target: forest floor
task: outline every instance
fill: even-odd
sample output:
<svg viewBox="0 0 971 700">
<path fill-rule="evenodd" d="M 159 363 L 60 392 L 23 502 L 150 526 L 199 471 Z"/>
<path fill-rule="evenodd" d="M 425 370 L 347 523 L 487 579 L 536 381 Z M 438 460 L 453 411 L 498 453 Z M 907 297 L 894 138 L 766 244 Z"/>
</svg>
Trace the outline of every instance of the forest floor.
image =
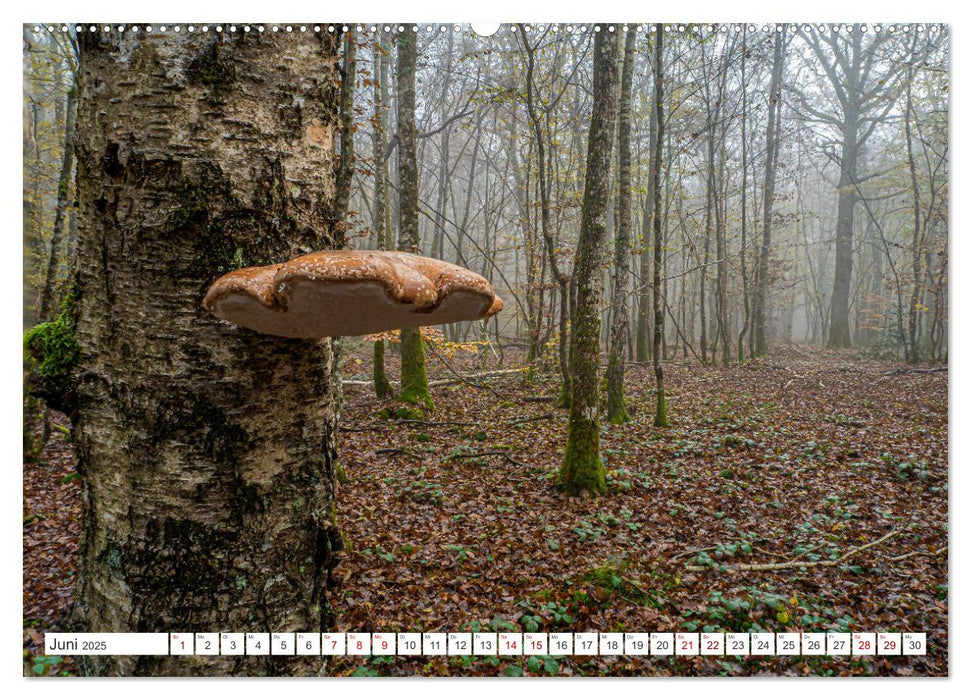
<svg viewBox="0 0 971 700">
<path fill-rule="evenodd" d="M 914 368 L 849 353 L 799 347 L 727 369 L 665 362 L 671 428 L 653 428 L 653 375 L 648 366 L 628 367 L 630 424 L 603 427 L 601 439 L 610 493 L 594 501 L 565 497 L 553 487 L 566 438 L 566 410 L 555 408 L 555 376 L 528 386 L 515 373 L 432 387 L 437 409 L 427 421 L 385 420 L 374 415 L 389 402 L 376 401 L 369 386 L 346 384 L 338 455 L 348 479 L 338 489 L 338 519 L 347 543 L 331 596 L 338 631 L 584 631 L 617 632 L 710 631 L 926 631 L 928 655 L 895 657 L 404 657 L 336 658 L 329 672 L 340 675 L 939 675 L 948 674 L 948 373 L 944 368 Z M 69 442 L 56 430 L 38 465 L 24 465 L 24 657 L 42 653 L 42 631 L 62 628 L 70 609 L 80 496 Z M 344 378 L 364 380 L 369 372 L 369 345 L 347 344 Z M 428 364 L 431 379 L 451 379 L 454 374 L 433 357 Z M 464 376 L 482 370 L 460 354 L 450 364 Z M 504 367 L 519 366 L 507 353 Z"/>
</svg>

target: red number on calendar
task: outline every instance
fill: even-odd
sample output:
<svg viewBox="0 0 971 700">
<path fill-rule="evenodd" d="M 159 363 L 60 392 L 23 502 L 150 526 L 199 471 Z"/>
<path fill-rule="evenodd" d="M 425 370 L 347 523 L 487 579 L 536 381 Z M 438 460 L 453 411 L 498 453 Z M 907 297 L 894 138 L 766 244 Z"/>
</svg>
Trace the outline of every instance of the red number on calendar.
<svg viewBox="0 0 971 700">
<path fill-rule="evenodd" d="M 356 649 L 358 650 L 362 650 L 363 648 L 363 642 L 359 640 L 359 641 L 356 642 Z"/>
<path fill-rule="evenodd" d="M 890 650 L 894 650 L 896 647 L 895 641 L 891 640 L 888 640 L 885 644 L 885 648 Z"/>
<path fill-rule="evenodd" d="M 718 646 L 718 645 L 717 641 L 713 640 L 708 640 L 707 647 L 707 649 L 712 650 L 717 650 Z"/>
<path fill-rule="evenodd" d="M 870 648 L 870 642 L 867 640 L 862 640 L 860 643 L 860 648 L 864 650 L 869 650 Z"/>
<path fill-rule="evenodd" d="M 693 642 L 692 642 L 688 640 L 683 640 L 682 645 L 682 649 L 689 650 L 693 648 Z"/>
</svg>

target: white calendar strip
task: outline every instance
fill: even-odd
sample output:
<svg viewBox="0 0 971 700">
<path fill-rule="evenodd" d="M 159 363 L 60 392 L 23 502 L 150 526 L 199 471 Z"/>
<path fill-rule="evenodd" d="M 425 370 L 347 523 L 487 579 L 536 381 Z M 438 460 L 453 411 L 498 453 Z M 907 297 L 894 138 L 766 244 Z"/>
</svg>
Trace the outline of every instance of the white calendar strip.
<svg viewBox="0 0 971 700">
<path fill-rule="evenodd" d="M 927 651 L 926 633 L 898 632 L 810 633 L 704 633 L 690 632 L 664 633 L 389 633 L 342 632 L 336 633 L 177 633 L 45 633 L 45 652 L 49 655 L 125 655 L 376 656 L 572 656 L 811 656 L 816 655 L 861 657 L 872 656 L 925 655 Z"/>
</svg>

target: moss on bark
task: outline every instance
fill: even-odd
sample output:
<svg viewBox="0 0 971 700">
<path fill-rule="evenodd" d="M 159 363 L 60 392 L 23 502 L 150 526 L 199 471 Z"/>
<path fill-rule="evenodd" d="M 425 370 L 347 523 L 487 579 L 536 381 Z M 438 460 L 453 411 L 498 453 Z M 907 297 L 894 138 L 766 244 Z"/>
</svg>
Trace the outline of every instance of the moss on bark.
<svg viewBox="0 0 971 700">
<path fill-rule="evenodd" d="M 402 329 L 401 334 L 401 398 L 404 402 L 422 407 L 429 411 L 434 411 L 434 404 L 429 390 L 424 355 L 423 342 L 418 329 Z"/>
<path fill-rule="evenodd" d="M 609 422 L 615 425 L 621 425 L 630 421 L 630 416 L 626 408 L 624 385 L 624 369 L 619 358 L 615 352 L 611 352 L 606 373 L 607 379 L 607 415 Z"/>
<path fill-rule="evenodd" d="M 570 495 L 579 496 L 589 495 L 596 496 L 606 492 L 605 472 L 599 449 L 599 425 L 594 419 L 571 417 L 570 428 L 566 451 L 559 475 L 558 485 L 561 490 Z"/>
<path fill-rule="evenodd" d="M 373 380 L 375 392 L 378 398 L 387 398 L 393 395 L 393 388 L 387 376 L 385 368 L 385 348 L 383 340 L 374 341 L 373 350 Z"/>
<path fill-rule="evenodd" d="M 667 405 L 665 391 L 662 386 L 657 392 L 657 397 L 656 410 L 654 424 L 657 427 L 669 427 L 669 422 L 667 416 Z"/>
<path fill-rule="evenodd" d="M 570 408 L 571 400 L 571 385 L 566 381 L 561 381 L 560 392 L 555 405 L 560 408 Z"/>
</svg>

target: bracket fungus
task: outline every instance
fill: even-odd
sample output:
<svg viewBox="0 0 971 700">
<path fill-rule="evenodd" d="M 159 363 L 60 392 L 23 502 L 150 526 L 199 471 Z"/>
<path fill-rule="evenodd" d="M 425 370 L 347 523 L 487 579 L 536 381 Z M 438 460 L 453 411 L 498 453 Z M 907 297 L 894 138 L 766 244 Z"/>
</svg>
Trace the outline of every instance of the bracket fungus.
<svg viewBox="0 0 971 700">
<path fill-rule="evenodd" d="M 294 338 L 364 335 L 397 329 L 485 319 L 502 310 L 503 303 L 485 278 L 465 268 L 449 263 L 408 253 L 389 251 L 323 251 L 301 256 L 282 264 L 240 269 L 222 276 L 213 283 L 203 301 L 204 308 L 221 318 L 261 333 Z"/>
</svg>

